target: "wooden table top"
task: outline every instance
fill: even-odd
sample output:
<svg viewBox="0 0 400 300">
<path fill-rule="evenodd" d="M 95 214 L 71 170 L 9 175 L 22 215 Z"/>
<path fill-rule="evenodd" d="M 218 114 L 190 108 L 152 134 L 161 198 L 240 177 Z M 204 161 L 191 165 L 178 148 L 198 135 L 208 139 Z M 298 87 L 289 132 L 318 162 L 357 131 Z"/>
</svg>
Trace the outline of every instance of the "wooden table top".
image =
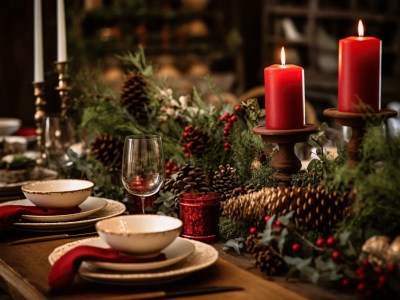
<svg viewBox="0 0 400 300">
<path fill-rule="evenodd" d="M 11 246 L 7 246 L 8 242 L 27 236 L 27 234 L 9 230 L 0 237 L 0 287 L 16 299 L 67 299 L 71 300 L 86 299 L 111 299 L 112 297 L 151 291 L 176 291 L 211 286 L 242 286 L 245 290 L 198 296 L 194 299 L 204 300 L 213 299 L 253 299 L 305 299 L 305 298 L 274 283 L 259 277 L 239 267 L 220 257 L 215 264 L 208 268 L 192 274 L 181 280 L 167 284 L 147 287 L 119 286 L 92 283 L 81 279 L 77 276 L 73 285 L 68 291 L 57 294 L 50 294 L 47 279 L 50 268 L 48 257 L 54 248 L 78 239 L 74 238 Z M 180 299 L 192 299 L 195 297 L 188 297 Z"/>
</svg>

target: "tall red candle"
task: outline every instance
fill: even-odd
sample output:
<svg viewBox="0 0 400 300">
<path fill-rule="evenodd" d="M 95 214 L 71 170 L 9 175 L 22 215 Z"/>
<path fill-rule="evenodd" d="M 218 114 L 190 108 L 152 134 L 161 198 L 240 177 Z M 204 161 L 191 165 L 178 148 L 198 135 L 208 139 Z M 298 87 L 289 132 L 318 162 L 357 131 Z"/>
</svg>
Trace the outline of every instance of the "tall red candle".
<svg viewBox="0 0 400 300">
<path fill-rule="evenodd" d="M 338 110 L 342 112 L 364 112 L 372 109 L 376 112 L 380 111 L 381 103 L 381 40 L 373 37 L 364 37 L 364 31 L 361 20 L 359 23 L 359 37 L 348 37 L 339 41 L 339 67 L 338 90 Z"/>
<path fill-rule="evenodd" d="M 279 130 L 296 129 L 304 128 L 305 115 L 304 112 L 304 69 L 295 65 L 285 65 L 285 59 L 284 50 L 282 47 L 281 57 L 282 63 L 281 65 L 275 64 L 264 69 L 265 91 L 266 128 Z"/>
</svg>

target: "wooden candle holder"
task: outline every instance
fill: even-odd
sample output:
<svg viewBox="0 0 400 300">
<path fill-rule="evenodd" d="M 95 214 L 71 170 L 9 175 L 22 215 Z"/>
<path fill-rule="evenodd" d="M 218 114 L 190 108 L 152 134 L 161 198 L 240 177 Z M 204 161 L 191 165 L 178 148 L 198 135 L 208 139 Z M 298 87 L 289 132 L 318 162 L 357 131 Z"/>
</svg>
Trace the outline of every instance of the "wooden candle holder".
<svg viewBox="0 0 400 300">
<path fill-rule="evenodd" d="M 329 117 L 334 118 L 337 124 L 344 126 L 349 126 L 352 130 L 352 134 L 349 142 L 347 146 L 347 150 L 349 157 L 348 163 L 352 165 L 356 165 L 360 160 L 360 155 L 362 143 L 362 140 L 364 136 L 368 119 L 371 118 L 377 119 L 383 121 L 389 118 L 397 116 L 397 112 L 393 110 L 384 109 L 376 113 L 357 113 L 341 112 L 333 108 L 328 109 L 324 110 L 323 114 Z"/>
<path fill-rule="evenodd" d="M 254 128 L 253 127 L 253 132 L 262 136 L 262 139 L 267 143 L 276 143 L 279 147 L 279 151 L 274 157 L 271 163 L 272 168 L 276 170 L 276 172 L 270 176 L 270 179 L 278 181 L 279 186 L 289 186 L 292 179 L 292 175 L 298 172 L 301 168 L 301 162 L 294 152 L 294 147 L 296 143 L 307 141 L 309 135 L 318 131 L 318 125 L 306 124 L 304 128 L 300 129 L 284 130 L 276 130 L 268 129 L 260 125 Z"/>
</svg>

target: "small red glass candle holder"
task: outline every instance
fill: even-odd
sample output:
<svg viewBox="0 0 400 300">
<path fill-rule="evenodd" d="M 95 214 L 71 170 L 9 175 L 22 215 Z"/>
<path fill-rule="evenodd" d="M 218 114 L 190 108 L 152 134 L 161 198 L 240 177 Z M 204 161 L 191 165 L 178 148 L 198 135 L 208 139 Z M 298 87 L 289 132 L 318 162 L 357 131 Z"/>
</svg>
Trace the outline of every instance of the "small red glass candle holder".
<svg viewBox="0 0 400 300">
<path fill-rule="evenodd" d="M 220 200 L 221 195 L 216 193 L 185 193 L 180 199 L 180 218 L 183 222 L 183 226 L 181 234 L 182 237 L 209 243 L 215 242 L 218 238 L 219 227 L 218 226 L 219 222 Z"/>
</svg>

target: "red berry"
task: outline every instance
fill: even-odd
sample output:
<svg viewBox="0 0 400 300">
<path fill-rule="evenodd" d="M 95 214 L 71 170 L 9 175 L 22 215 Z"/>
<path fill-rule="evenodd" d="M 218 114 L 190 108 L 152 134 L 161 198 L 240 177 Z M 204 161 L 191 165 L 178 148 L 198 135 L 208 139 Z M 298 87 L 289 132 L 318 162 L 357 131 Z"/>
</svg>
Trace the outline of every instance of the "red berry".
<svg viewBox="0 0 400 300">
<path fill-rule="evenodd" d="M 179 167 L 178 166 L 174 166 L 172 169 L 173 172 L 178 172 L 179 171 Z"/>
<path fill-rule="evenodd" d="M 256 227 L 251 227 L 250 230 L 250 234 L 255 234 L 257 231 Z"/>
<path fill-rule="evenodd" d="M 218 119 L 221 121 L 225 121 L 226 120 L 225 116 L 222 116 Z"/>
<path fill-rule="evenodd" d="M 365 277 L 365 273 L 363 269 L 362 268 L 358 268 L 356 271 L 357 278 L 360 280 L 363 280 Z"/>
<path fill-rule="evenodd" d="M 184 131 L 190 131 L 192 128 L 192 126 L 186 126 L 184 129 Z"/>
<path fill-rule="evenodd" d="M 363 282 L 359 283 L 357 286 L 357 290 L 361 292 L 365 290 L 366 288 L 366 284 Z"/>
<path fill-rule="evenodd" d="M 264 221 L 267 222 L 271 219 L 271 216 L 270 215 L 266 215 L 264 218 Z"/>
<path fill-rule="evenodd" d="M 316 242 L 316 246 L 319 247 L 323 247 L 325 243 L 325 239 L 321 238 L 318 238 Z"/>
<path fill-rule="evenodd" d="M 236 105 L 234 108 L 234 109 L 236 112 L 240 112 L 242 109 L 243 108 L 239 105 Z"/>
<path fill-rule="evenodd" d="M 340 252 L 336 250 L 336 252 L 335 250 L 332 254 L 332 259 L 336 261 L 337 260 L 340 258 L 341 254 Z"/>
<path fill-rule="evenodd" d="M 186 147 L 183 147 L 181 148 L 182 152 L 186 153 L 188 150 Z"/>
<path fill-rule="evenodd" d="M 378 284 L 385 285 L 387 283 L 388 279 L 386 276 L 382 275 L 381 274 L 378 278 Z"/>
<path fill-rule="evenodd" d="M 223 135 L 226 136 L 230 135 L 229 134 L 229 131 L 228 130 L 224 130 L 224 131 Z"/>
<path fill-rule="evenodd" d="M 361 261 L 361 265 L 366 268 L 370 265 L 369 260 L 368 259 L 364 259 Z"/>
<path fill-rule="evenodd" d="M 375 272 L 379 274 L 383 273 L 383 271 L 384 271 L 382 266 L 377 266 L 374 270 Z"/>
<path fill-rule="evenodd" d="M 350 284 L 350 280 L 347 278 L 343 278 L 341 285 L 344 287 L 348 287 Z"/>
<path fill-rule="evenodd" d="M 232 126 L 231 123 L 227 123 L 224 128 L 224 130 L 229 130 L 231 127 Z"/>
<path fill-rule="evenodd" d="M 228 118 L 232 115 L 228 112 L 226 112 L 224 115 L 225 118 Z"/>
<path fill-rule="evenodd" d="M 292 245 L 292 249 L 294 252 L 298 252 L 300 250 L 301 246 L 299 243 L 296 243 Z"/>
<path fill-rule="evenodd" d="M 224 145 L 224 147 L 230 147 L 230 143 L 229 142 L 225 142 Z"/>
<path fill-rule="evenodd" d="M 193 142 L 190 142 L 186 144 L 186 147 L 190 149 L 191 148 L 193 147 Z"/>
<path fill-rule="evenodd" d="M 333 247 L 336 243 L 336 239 L 333 237 L 328 237 L 326 241 L 327 246 Z"/>
<path fill-rule="evenodd" d="M 395 272 L 397 269 L 397 265 L 394 263 L 389 263 L 387 266 L 387 272 L 390 274 L 396 273 Z"/>
<path fill-rule="evenodd" d="M 231 149 L 228 147 L 224 147 L 224 150 L 225 152 L 229 152 Z"/>
<path fill-rule="evenodd" d="M 171 174 L 171 170 L 170 169 L 166 169 L 166 174 L 169 175 Z"/>
<path fill-rule="evenodd" d="M 236 122 L 237 120 L 237 116 L 234 115 L 230 117 L 229 121 L 232 122 Z"/>
<path fill-rule="evenodd" d="M 166 163 L 166 168 L 171 168 L 172 164 L 169 162 Z"/>
<path fill-rule="evenodd" d="M 184 132 L 183 135 L 185 137 L 187 137 L 189 135 L 188 132 Z"/>
<path fill-rule="evenodd" d="M 277 222 L 276 220 L 274 224 L 276 228 L 277 227 L 278 227 L 282 225 L 282 224 L 278 219 Z"/>
<path fill-rule="evenodd" d="M 185 154 L 186 157 L 190 157 L 192 155 L 188 152 L 186 153 Z"/>
</svg>

